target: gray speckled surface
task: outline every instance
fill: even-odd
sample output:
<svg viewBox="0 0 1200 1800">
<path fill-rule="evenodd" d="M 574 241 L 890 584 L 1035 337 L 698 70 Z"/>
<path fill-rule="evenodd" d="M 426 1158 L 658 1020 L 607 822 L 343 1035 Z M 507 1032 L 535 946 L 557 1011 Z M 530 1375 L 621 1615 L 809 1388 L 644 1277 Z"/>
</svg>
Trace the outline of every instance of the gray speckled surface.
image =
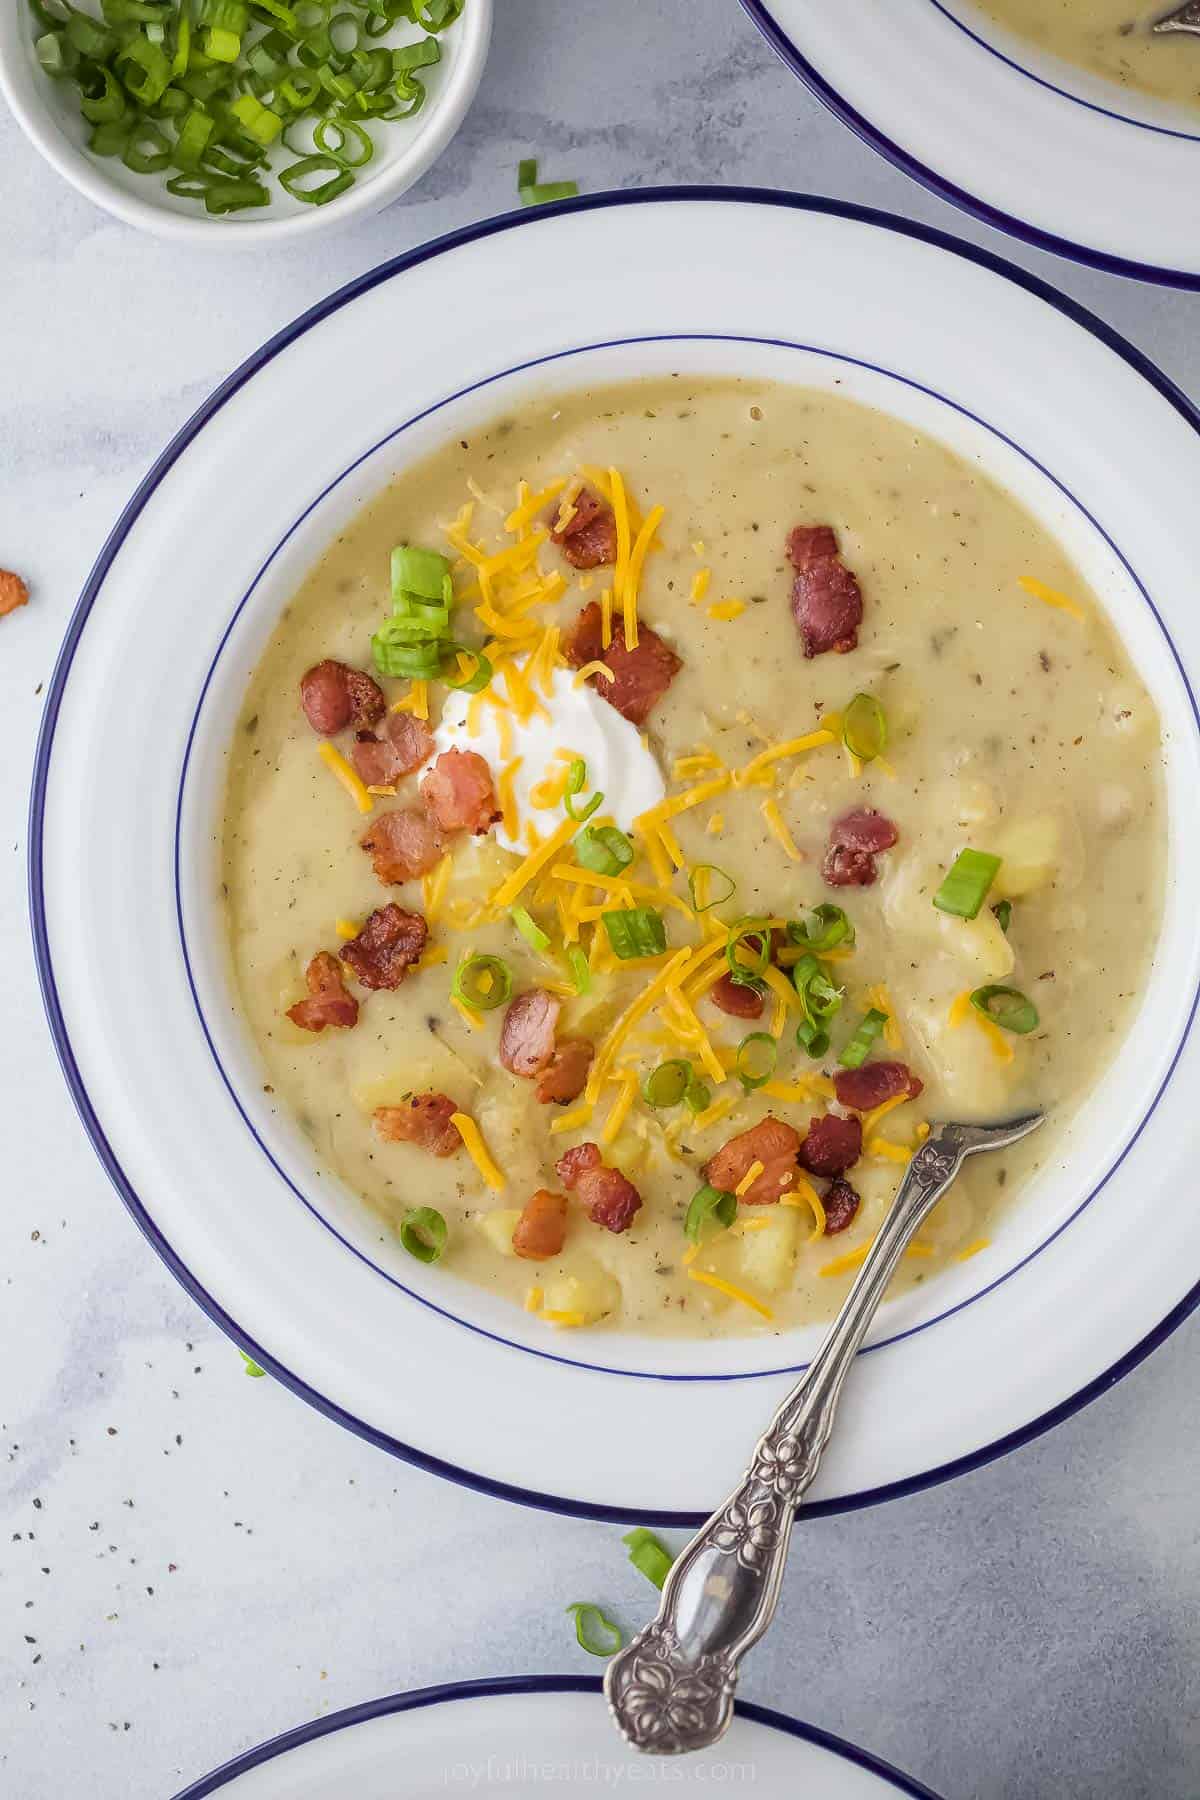
<svg viewBox="0 0 1200 1800">
<path fill-rule="evenodd" d="M 404 202 L 339 237 L 269 257 L 208 257 L 132 234 L 73 196 L 0 115 L 0 395 L 0 562 L 29 574 L 36 603 L 3 626 L 0 653 L 0 959 L 5 970 L 0 1112 L 7 1116 L 0 1250 L 0 1789 L 6 1800 L 85 1793 L 93 1800 L 157 1799 L 239 1749 L 308 1716 L 399 1687 L 479 1674 L 584 1668 L 560 1610 L 577 1593 L 606 1597 L 627 1624 L 639 1621 L 648 1593 L 624 1566 L 617 1528 L 527 1514 L 424 1477 L 345 1436 L 269 1381 L 247 1382 L 238 1358 L 146 1248 L 109 1189 L 77 1125 L 46 1038 L 29 952 L 23 889 L 27 779 L 44 682 L 79 586 L 112 520 L 155 453 L 213 385 L 263 338 L 333 287 L 391 253 L 510 204 L 517 157 L 538 151 L 553 175 L 578 174 L 589 188 L 728 179 L 847 196 L 935 223 L 1035 268 L 1108 318 L 1200 397 L 1195 299 L 1105 279 L 991 236 L 890 169 L 826 114 L 773 58 L 733 0 L 675 0 L 566 10 L 551 0 L 500 0 L 498 38 L 475 110 L 448 155 Z M 871 1746 L 955 1800 L 1194 1800 L 1200 1788 L 1200 1512 L 1196 1504 L 1200 1331 L 1191 1323 L 1116 1390 L 1038 1444 L 944 1488 L 865 1513 L 806 1524 L 797 1536 L 779 1628 L 748 1664 L 744 1692 Z"/>
</svg>

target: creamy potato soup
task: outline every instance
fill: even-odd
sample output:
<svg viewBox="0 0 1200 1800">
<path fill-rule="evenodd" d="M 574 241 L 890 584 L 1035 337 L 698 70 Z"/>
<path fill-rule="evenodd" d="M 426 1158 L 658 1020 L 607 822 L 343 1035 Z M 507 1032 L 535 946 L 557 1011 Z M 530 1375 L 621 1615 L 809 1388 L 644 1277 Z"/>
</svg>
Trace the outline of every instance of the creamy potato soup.
<svg viewBox="0 0 1200 1800">
<path fill-rule="evenodd" d="M 1155 34 L 1150 28 L 1173 8 L 1140 0 L 978 0 L 982 11 L 997 23 L 1027 38 L 1042 50 L 1118 84 L 1190 107 L 1200 104 L 1200 40 L 1182 32 Z"/>
<path fill-rule="evenodd" d="M 824 391 L 685 375 L 541 400 L 406 470 L 335 541 L 289 605 L 250 684 L 231 749 L 221 887 L 240 1001 L 265 1064 L 264 1090 L 398 1243 L 453 1288 L 457 1277 L 497 1291 L 552 1331 L 592 1327 L 705 1335 L 787 1330 L 837 1307 L 930 1123 L 1048 1109 L 1049 1125 L 1018 1149 L 972 1162 L 912 1246 L 900 1280 L 911 1285 L 974 1253 L 1118 1049 L 1141 990 L 1158 928 L 1165 825 L 1157 715 L 1095 598 L 1053 539 L 991 480 L 909 426 Z"/>
</svg>

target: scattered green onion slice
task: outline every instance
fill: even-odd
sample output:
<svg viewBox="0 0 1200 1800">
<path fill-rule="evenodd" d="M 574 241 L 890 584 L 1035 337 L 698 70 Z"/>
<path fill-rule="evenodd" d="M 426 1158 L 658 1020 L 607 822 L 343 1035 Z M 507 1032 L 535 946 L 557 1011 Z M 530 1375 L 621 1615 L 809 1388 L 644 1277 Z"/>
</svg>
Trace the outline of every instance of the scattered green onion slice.
<svg viewBox="0 0 1200 1800">
<path fill-rule="evenodd" d="M 695 865 L 689 873 L 688 886 L 692 908 L 697 913 L 701 913 L 721 904 L 728 900 L 736 890 L 737 884 L 728 872 L 716 865 L 704 863 Z M 720 883 L 726 884 L 720 889 Z"/>
<path fill-rule="evenodd" d="M 583 823 L 598 809 L 604 797 L 602 791 L 597 791 L 581 811 L 576 811 L 575 798 L 582 790 L 587 780 L 587 765 L 583 758 L 577 757 L 572 759 L 569 766 L 563 804 L 570 819 Z"/>
<path fill-rule="evenodd" d="M 644 1078 L 641 1088 L 642 1097 L 650 1107 L 657 1109 L 666 1109 L 678 1105 L 684 1098 L 692 1079 L 691 1063 L 683 1059 L 674 1059 L 663 1062 Z"/>
<path fill-rule="evenodd" d="M 817 1023 L 829 1022 L 841 1008 L 844 993 L 834 982 L 823 964 L 811 952 L 805 954 L 794 966 L 792 972 L 793 984 L 801 1001 L 806 1018 Z"/>
<path fill-rule="evenodd" d="M 526 908 L 517 906 L 510 909 L 509 916 L 520 933 L 535 952 L 542 952 L 549 947 L 550 938 L 536 923 Z"/>
<path fill-rule="evenodd" d="M 683 1096 L 685 1106 L 694 1115 L 704 1112 L 711 1103 L 711 1089 L 694 1074 Z"/>
<path fill-rule="evenodd" d="M 319 154 L 303 157 L 283 169 L 279 175 L 279 183 L 291 197 L 305 203 L 319 206 L 326 204 L 346 190 L 354 181 L 353 173 L 332 156 Z M 315 178 L 323 175 L 328 177 L 322 181 Z"/>
<path fill-rule="evenodd" d="M 566 1614 L 574 1616 L 577 1642 L 590 1655 L 606 1658 L 612 1655 L 622 1647 L 624 1640 L 620 1629 L 595 1603 L 577 1602 L 566 1607 Z"/>
<path fill-rule="evenodd" d="M 838 1060 L 843 1067 L 853 1069 L 862 1065 L 887 1022 L 888 1014 L 876 1008 L 870 1008 L 843 1049 Z"/>
<path fill-rule="evenodd" d="M 633 861 L 634 851 L 629 838 L 616 827 L 587 825 L 574 839 L 573 847 L 578 863 L 584 868 L 600 874 L 617 875 Z"/>
<path fill-rule="evenodd" d="M 444 647 L 442 661 L 442 680 L 453 690 L 471 695 L 481 692 L 490 684 L 494 673 L 492 663 L 478 650 L 451 643 Z M 456 659 L 460 653 L 475 661 L 470 674 L 464 675 L 458 669 Z M 449 672 L 452 663 L 455 673 Z"/>
<path fill-rule="evenodd" d="M 1038 1010 L 1032 1001 L 1019 990 L 1007 986 L 992 984 L 975 989 L 970 995 L 970 1004 L 994 1024 L 1012 1033 L 1024 1035 L 1036 1029 L 1040 1022 Z"/>
<path fill-rule="evenodd" d="M 426 1264 L 433 1264 L 440 1259 L 447 1241 L 447 1227 L 445 1219 L 439 1211 L 430 1207 L 419 1207 L 408 1211 L 401 1222 L 399 1234 L 402 1247 L 417 1260 Z"/>
<path fill-rule="evenodd" d="M 1007 935 L 1010 926 L 1013 908 L 1011 900 L 1005 899 L 992 906 L 992 911 L 1003 932 Z"/>
<path fill-rule="evenodd" d="M 536 184 L 537 176 L 537 160 L 532 158 L 520 160 L 518 166 L 517 183 L 518 189 Z"/>
<path fill-rule="evenodd" d="M 819 956 L 839 946 L 850 948 L 855 944 L 855 928 L 843 908 L 832 903 L 821 903 L 810 910 L 809 920 L 805 922 L 791 921 L 787 928 L 790 941 Z"/>
<path fill-rule="evenodd" d="M 761 988 L 761 974 L 769 964 L 771 953 L 771 932 L 764 918 L 744 917 L 729 926 L 726 948 L 726 958 L 733 980 L 738 984 Z M 749 961 L 744 958 L 740 948 L 744 944 L 749 954 Z"/>
<path fill-rule="evenodd" d="M 961 851 L 933 897 L 934 906 L 948 914 L 970 920 L 977 916 L 1001 863 L 1001 857 L 967 848 Z"/>
<path fill-rule="evenodd" d="M 623 1541 L 629 1548 L 629 1561 L 658 1588 L 662 1588 L 667 1575 L 675 1559 L 656 1536 L 644 1528 L 637 1528 L 623 1537 Z"/>
<path fill-rule="evenodd" d="M 244 1351 L 239 1351 L 244 1364 L 244 1372 L 246 1376 L 254 1378 L 261 1378 L 265 1376 L 265 1370 L 252 1359 Z"/>
<path fill-rule="evenodd" d="M 828 1052 L 830 1045 L 830 1034 L 827 1027 L 806 1019 L 801 1021 L 796 1030 L 796 1042 L 814 1059 L 820 1060 Z"/>
<path fill-rule="evenodd" d="M 513 983 L 512 973 L 504 959 L 494 955 L 476 953 L 460 962 L 454 976 L 451 990 L 452 996 L 471 1009 L 479 1011 L 491 1011 L 504 1004 L 511 998 Z"/>
<path fill-rule="evenodd" d="M 577 994 L 582 996 L 588 993 L 591 987 L 591 972 L 587 957 L 579 945 L 569 945 L 567 949 L 567 956 Z"/>
<path fill-rule="evenodd" d="M 883 707 L 874 696 L 860 692 L 855 695 L 844 712 L 842 729 L 843 741 L 847 749 L 862 762 L 869 762 L 884 753 L 888 739 L 888 727 Z"/>
<path fill-rule="evenodd" d="M 733 1223 L 737 1213 L 737 1200 L 733 1193 L 717 1189 L 707 1184 L 696 1191 L 689 1205 L 684 1224 L 685 1235 L 693 1242 L 698 1243 L 709 1234 L 709 1226 L 724 1230 Z"/>
<path fill-rule="evenodd" d="M 408 595 L 443 603 L 447 597 L 446 584 L 450 579 L 450 564 L 447 558 L 435 551 L 402 543 L 392 549 L 390 565 L 392 598 L 394 605 Z"/>
<path fill-rule="evenodd" d="M 615 955 L 622 960 L 662 954 L 667 948 L 665 925 L 661 914 L 655 909 L 646 907 L 605 911 L 601 914 L 610 945 Z"/>
<path fill-rule="evenodd" d="M 537 177 L 538 164 L 536 159 L 527 158 L 521 160 L 518 166 L 518 194 L 523 205 L 530 206 L 576 197 L 579 191 L 577 182 L 572 180 L 539 184 Z"/>
<path fill-rule="evenodd" d="M 750 1092 L 764 1085 L 774 1073 L 778 1052 L 776 1040 L 769 1033 L 760 1031 L 747 1034 L 740 1042 L 737 1048 L 734 1071 L 744 1090 Z"/>
</svg>

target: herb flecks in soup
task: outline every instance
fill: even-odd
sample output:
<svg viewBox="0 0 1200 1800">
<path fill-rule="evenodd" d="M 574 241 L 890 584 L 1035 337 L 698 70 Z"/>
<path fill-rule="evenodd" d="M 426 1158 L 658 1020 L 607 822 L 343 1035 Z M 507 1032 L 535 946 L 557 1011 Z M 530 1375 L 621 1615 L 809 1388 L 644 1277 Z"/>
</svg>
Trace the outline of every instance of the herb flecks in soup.
<svg viewBox="0 0 1200 1800">
<path fill-rule="evenodd" d="M 1041 50 L 1114 83 L 1193 109 L 1200 103 L 1200 41 L 1180 32 L 1156 33 L 1151 29 L 1172 7 L 1149 0 L 975 0 L 993 21 L 1029 40 Z"/>
<path fill-rule="evenodd" d="M 231 757 L 224 849 L 229 932 L 242 1003 L 267 1066 L 270 1093 L 414 1258 L 499 1291 L 551 1329 L 588 1326 L 701 1334 L 785 1329 L 834 1310 L 933 1118 L 1001 1117 L 1043 1104 L 1053 1123 L 1028 1145 L 968 1167 L 906 1258 L 900 1281 L 916 1283 L 975 1250 L 1116 1052 L 1144 980 L 1158 925 L 1163 835 L 1158 720 L 1094 597 L 1048 533 L 986 477 L 910 427 L 824 392 L 681 377 L 544 400 L 408 470 L 342 533 L 290 605 L 251 683 Z"/>
</svg>

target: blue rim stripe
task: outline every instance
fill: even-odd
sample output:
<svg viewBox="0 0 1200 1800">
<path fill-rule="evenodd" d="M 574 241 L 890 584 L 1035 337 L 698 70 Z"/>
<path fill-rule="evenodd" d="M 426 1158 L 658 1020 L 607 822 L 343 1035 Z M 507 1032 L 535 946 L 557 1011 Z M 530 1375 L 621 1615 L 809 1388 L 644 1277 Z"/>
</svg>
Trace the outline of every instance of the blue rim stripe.
<svg viewBox="0 0 1200 1800">
<path fill-rule="evenodd" d="M 490 1678 L 440 1684 L 376 1699 L 309 1722 L 280 1735 L 242 1754 L 176 1795 L 173 1800 L 204 1800 L 257 1768 L 307 1744 L 379 1718 L 462 1700 L 532 1694 L 590 1694 L 602 1699 L 602 1685 L 599 1677 L 570 1675 L 537 1675 Z M 736 1715 L 828 1752 L 888 1782 L 895 1791 L 916 1800 L 940 1800 L 933 1791 L 875 1755 L 827 1731 L 766 1707 L 738 1700 L 735 1704 Z"/>
<path fill-rule="evenodd" d="M 1200 134 L 1158 124 L 1121 113 L 1059 86 L 1013 58 L 972 28 L 941 0 L 930 0 L 930 4 L 973 43 L 1005 66 L 1053 94 L 1100 116 L 1152 134 L 1200 145 Z"/>
<path fill-rule="evenodd" d="M 1183 271 L 1112 255 L 1043 229 L 991 205 L 950 181 L 894 142 L 845 99 L 806 58 L 776 20 L 765 0 L 738 0 L 777 55 L 816 97 L 866 144 L 929 191 L 988 226 L 1046 251 L 1105 273 L 1187 291 L 1200 291 L 1200 272 Z"/>
<path fill-rule="evenodd" d="M 973 411 L 925 384 L 867 360 L 790 340 L 718 333 L 671 333 L 586 344 L 538 357 L 485 377 L 429 406 L 374 443 L 327 484 L 294 521 L 267 556 L 234 609 L 207 671 L 189 728 L 177 792 L 174 869 L 176 914 L 180 947 L 194 1009 L 215 1066 L 236 1111 L 258 1148 L 288 1189 L 346 1250 L 401 1293 L 448 1321 L 514 1351 L 571 1368 L 628 1379 L 683 1383 L 747 1381 L 800 1373 L 806 1365 L 792 1361 L 761 1370 L 693 1374 L 613 1367 L 521 1343 L 477 1324 L 411 1288 L 354 1245 L 289 1176 L 252 1122 L 216 1048 L 197 990 L 183 917 L 181 824 L 187 778 L 200 717 L 224 650 L 245 608 L 272 563 L 303 523 L 341 483 L 386 445 L 401 437 L 406 430 L 466 397 L 526 371 L 627 344 L 721 342 L 793 350 L 879 375 L 930 398 L 981 428 L 1024 459 L 1068 501 L 1103 540 L 1136 587 L 1162 633 L 1189 698 L 1194 722 L 1200 730 L 1200 708 L 1168 629 L 1149 592 L 1115 542 L 1089 509 L 1033 454 Z M 1031 1251 L 978 1291 L 932 1317 L 864 1347 L 863 1355 L 880 1351 L 933 1328 L 999 1288 L 1045 1250 L 1082 1214 L 1121 1166 L 1153 1116 L 1183 1052 L 1200 1004 L 1200 989 L 1194 997 L 1176 1050 L 1147 1110 L 1112 1165 L 1065 1219 Z"/>
<path fill-rule="evenodd" d="M 226 1313 L 183 1264 L 154 1223 L 118 1163 L 89 1098 L 68 1037 L 50 959 L 44 900 L 44 812 L 52 741 L 74 655 L 101 586 L 124 541 L 157 487 L 204 426 L 259 370 L 314 325 L 378 285 L 449 250 L 553 216 L 631 205 L 697 201 L 759 205 L 845 219 L 879 228 L 950 253 L 1020 287 L 1092 335 L 1148 382 L 1200 438 L 1200 415 L 1178 386 L 1104 320 L 1036 276 L 990 252 L 932 227 L 854 203 L 752 188 L 697 186 L 647 189 L 582 197 L 530 213 L 507 213 L 438 237 L 363 274 L 299 316 L 241 364 L 178 431 L 136 489 L 101 550 L 81 594 L 51 678 L 35 757 L 29 820 L 29 900 L 35 960 L 50 1031 L 71 1096 L 100 1161 L 139 1229 L 188 1293 L 220 1329 L 287 1388 L 325 1415 L 370 1443 L 415 1465 L 479 1492 L 571 1516 L 623 1523 L 695 1528 L 705 1514 L 596 1505 L 488 1479 L 386 1436 L 319 1394 L 275 1359 Z M 1200 1305 L 1199 1281 L 1155 1328 L 1098 1377 L 1042 1415 L 992 1443 L 935 1468 L 852 1496 L 809 1503 L 801 1509 L 812 1518 L 844 1512 L 914 1493 L 983 1466 L 1038 1437 L 1116 1385 Z"/>
</svg>

